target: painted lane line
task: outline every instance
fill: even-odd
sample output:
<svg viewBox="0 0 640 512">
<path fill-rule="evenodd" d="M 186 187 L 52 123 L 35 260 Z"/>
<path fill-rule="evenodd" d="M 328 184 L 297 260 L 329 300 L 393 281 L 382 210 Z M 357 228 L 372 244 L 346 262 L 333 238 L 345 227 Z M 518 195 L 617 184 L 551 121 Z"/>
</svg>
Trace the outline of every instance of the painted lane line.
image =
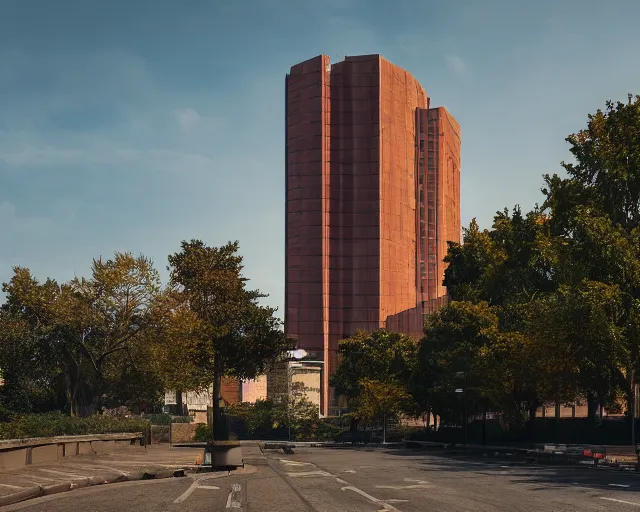
<svg viewBox="0 0 640 512">
<path fill-rule="evenodd" d="M 226 508 L 236 508 L 241 509 L 241 504 L 239 494 L 241 490 L 240 484 L 232 484 L 232 491 L 229 493 L 227 501 Z"/>
<path fill-rule="evenodd" d="M 81 464 L 75 463 L 68 468 L 74 470 L 72 469 L 91 470 L 102 470 L 114 472 L 120 474 L 127 476 L 129 475 L 129 473 L 117 468 L 115 468 L 108 466 L 95 465 L 87 464 Z"/>
<path fill-rule="evenodd" d="M 630 485 L 624 484 L 620 484 L 610 483 L 609 486 L 616 487 L 626 488 L 630 487 Z"/>
<path fill-rule="evenodd" d="M 6 487 L 14 489 L 24 489 L 26 488 L 18 486 L 7 484 L 0 484 L 0 486 Z"/>
<path fill-rule="evenodd" d="M 383 506 L 385 511 L 399 512 L 400 511 L 391 505 L 380 500 L 370 495 L 364 491 L 353 486 L 347 486 L 340 489 L 344 491 L 348 490 L 352 491 L 364 497 L 372 502 Z"/>
<path fill-rule="evenodd" d="M 376 488 L 381 489 L 405 490 L 412 489 L 429 489 L 434 487 L 433 485 L 417 484 L 410 485 L 403 486 L 399 485 L 375 485 Z"/>
<path fill-rule="evenodd" d="M 640 507 L 640 503 L 635 502 L 631 502 L 617 499 L 604 497 L 600 497 L 600 499 L 626 504 Z"/>
<path fill-rule="evenodd" d="M 174 503 L 180 503 L 186 500 L 195 490 L 199 485 L 201 481 L 201 479 L 196 479 L 191 485 L 184 493 L 174 500 Z"/>
<path fill-rule="evenodd" d="M 86 478 L 86 475 L 82 475 L 74 473 L 64 472 L 55 470 L 47 469 L 39 469 L 35 471 L 40 471 L 56 475 L 59 475 L 67 477 L 84 478 Z"/>
<path fill-rule="evenodd" d="M 26 474 L 24 475 L 18 475 L 13 478 L 15 478 L 21 480 L 27 480 L 30 482 L 36 482 L 41 481 L 48 482 L 60 482 L 61 480 L 60 478 L 56 479 L 45 477 L 38 475 L 30 475 Z"/>
<path fill-rule="evenodd" d="M 304 477 L 323 476 L 321 477 L 329 476 L 333 476 L 333 475 L 327 472 L 320 470 L 315 470 L 317 471 L 295 472 L 285 473 L 290 477 Z"/>
<path fill-rule="evenodd" d="M 295 461 L 286 459 L 279 459 L 280 464 L 295 466 L 300 466 L 313 465 L 312 463 L 306 462 Z"/>
<path fill-rule="evenodd" d="M 204 489 L 215 490 L 219 490 L 220 488 L 216 486 L 206 485 L 201 485 L 197 487 L 199 488 L 197 489 Z"/>
</svg>

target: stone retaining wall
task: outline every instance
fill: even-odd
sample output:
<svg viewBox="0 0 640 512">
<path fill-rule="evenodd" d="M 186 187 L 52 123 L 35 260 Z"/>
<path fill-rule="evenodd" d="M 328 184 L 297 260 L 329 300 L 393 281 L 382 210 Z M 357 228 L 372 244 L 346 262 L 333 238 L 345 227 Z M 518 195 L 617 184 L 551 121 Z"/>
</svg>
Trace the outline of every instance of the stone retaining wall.
<svg viewBox="0 0 640 512">
<path fill-rule="evenodd" d="M 143 435 L 139 432 L 129 434 L 117 434 L 60 437 L 48 438 L 37 438 L 6 440 L 0 442 L 0 470 L 15 470 L 31 464 L 56 461 L 67 457 L 88 454 L 107 453 L 126 448 L 142 445 Z"/>
<path fill-rule="evenodd" d="M 187 442 L 193 441 L 195 435 L 196 429 L 198 424 L 194 423 L 172 423 L 171 428 L 170 439 L 172 444 Z"/>
</svg>

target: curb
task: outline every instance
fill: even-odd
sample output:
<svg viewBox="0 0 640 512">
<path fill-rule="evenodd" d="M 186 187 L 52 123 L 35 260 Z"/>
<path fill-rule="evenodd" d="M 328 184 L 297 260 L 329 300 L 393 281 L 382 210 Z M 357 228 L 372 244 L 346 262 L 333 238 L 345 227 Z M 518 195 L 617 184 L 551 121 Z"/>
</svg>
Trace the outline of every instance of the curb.
<svg viewBox="0 0 640 512">
<path fill-rule="evenodd" d="M 0 507 L 2 507 L 39 497 L 62 493 L 85 487 L 103 485 L 128 481 L 133 481 L 153 479 L 179 478 L 185 476 L 185 469 L 161 469 L 156 472 L 140 472 L 127 475 L 121 474 L 112 475 L 105 477 L 88 477 L 60 483 L 44 486 L 35 486 L 4 496 L 0 497 Z"/>
</svg>

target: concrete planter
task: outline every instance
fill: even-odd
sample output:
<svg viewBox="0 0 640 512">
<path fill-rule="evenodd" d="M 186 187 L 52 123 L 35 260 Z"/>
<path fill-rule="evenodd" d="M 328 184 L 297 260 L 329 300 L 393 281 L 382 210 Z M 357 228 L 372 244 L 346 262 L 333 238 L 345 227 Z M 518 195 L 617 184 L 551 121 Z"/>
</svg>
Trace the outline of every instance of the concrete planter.
<svg viewBox="0 0 640 512">
<path fill-rule="evenodd" d="M 56 461 L 67 457 L 86 454 L 105 453 L 142 444 L 143 433 L 123 433 L 121 434 L 109 434 L 78 436 L 64 436 L 48 438 L 31 438 L 0 441 L 0 470 L 19 470 L 27 465 Z"/>
</svg>

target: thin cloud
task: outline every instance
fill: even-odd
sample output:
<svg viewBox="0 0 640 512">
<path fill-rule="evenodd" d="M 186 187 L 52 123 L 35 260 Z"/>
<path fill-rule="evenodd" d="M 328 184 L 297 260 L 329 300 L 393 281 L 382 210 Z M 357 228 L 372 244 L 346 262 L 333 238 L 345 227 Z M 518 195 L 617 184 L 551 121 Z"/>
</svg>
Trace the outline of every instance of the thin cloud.
<svg viewBox="0 0 640 512">
<path fill-rule="evenodd" d="M 187 131 L 193 128 L 199 124 L 201 117 L 197 111 L 192 108 L 186 108 L 177 110 L 175 114 L 178 124 L 183 131 Z"/>
<path fill-rule="evenodd" d="M 467 71 L 467 66 L 464 60 L 460 57 L 456 55 L 452 54 L 453 55 L 447 55 L 446 58 L 447 65 L 449 69 L 459 76 L 464 76 Z"/>
</svg>

